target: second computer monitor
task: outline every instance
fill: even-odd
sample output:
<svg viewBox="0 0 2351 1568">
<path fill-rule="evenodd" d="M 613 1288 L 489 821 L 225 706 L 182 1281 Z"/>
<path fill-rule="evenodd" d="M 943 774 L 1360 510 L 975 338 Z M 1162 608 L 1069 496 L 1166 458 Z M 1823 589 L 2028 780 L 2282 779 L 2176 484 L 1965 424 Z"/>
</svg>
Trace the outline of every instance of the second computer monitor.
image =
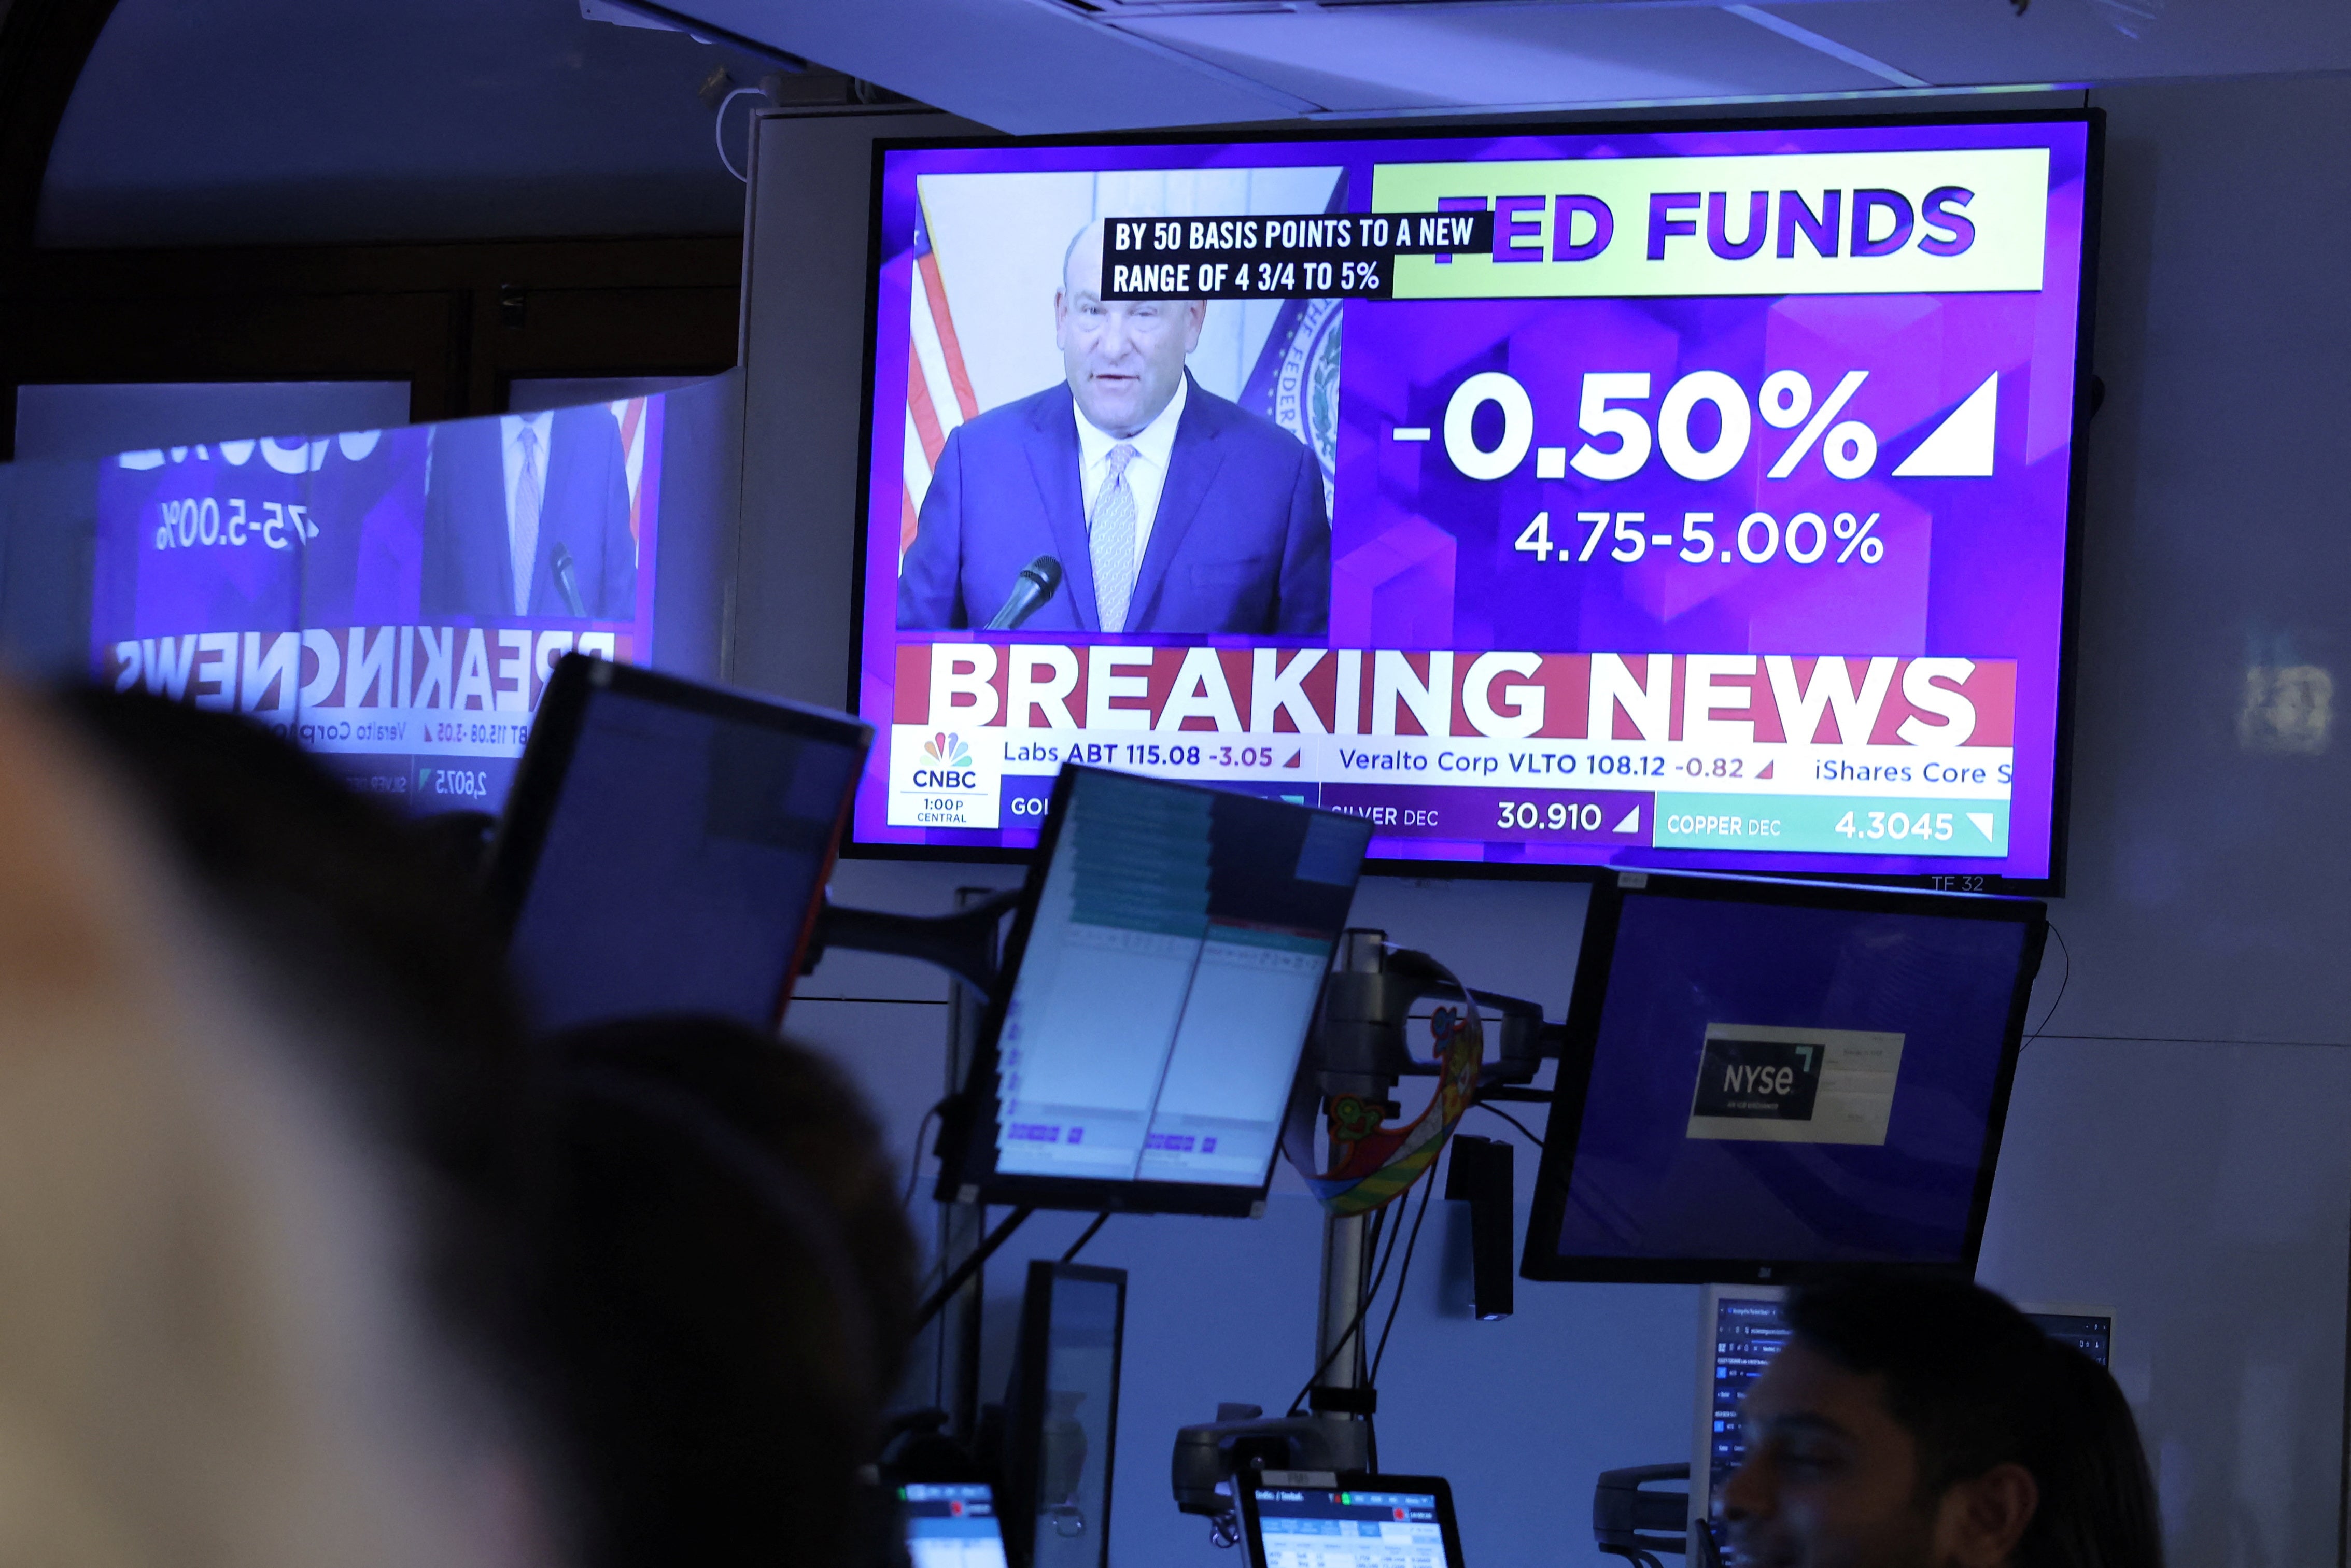
<svg viewBox="0 0 2351 1568">
<path fill-rule="evenodd" d="M 1263 1202 L 1302 1044 L 1355 888 L 1371 829 L 1364 821 L 1284 801 L 1071 766 L 1060 775 L 1005 956 L 1005 973 L 942 1164 L 941 1196 L 1076 1209 L 1248 1215 Z"/>
<path fill-rule="evenodd" d="M 1783 1283 L 1821 1269 L 1883 1263 L 1968 1275 L 1976 1264 L 2030 988 L 2046 929 L 2044 906 L 2032 901 L 1750 879 L 1667 876 L 1630 873 L 1596 887 L 1589 906 L 1525 1249 L 1523 1272 L 1536 1279 Z"/>
</svg>

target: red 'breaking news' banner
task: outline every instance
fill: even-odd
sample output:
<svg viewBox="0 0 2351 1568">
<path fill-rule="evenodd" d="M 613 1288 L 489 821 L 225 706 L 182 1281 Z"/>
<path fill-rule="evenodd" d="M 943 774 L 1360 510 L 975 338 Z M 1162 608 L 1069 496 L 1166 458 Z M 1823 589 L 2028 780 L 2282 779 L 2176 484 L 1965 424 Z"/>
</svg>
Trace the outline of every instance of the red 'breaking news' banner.
<svg viewBox="0 0 2351 1568">
<path fill-rule="evenodd" d="M 1808 657 L 1771 654 L 1635 654 L 1233 649 L 953 642 L 899 645 L 893 723 L 962 728 L 1473 737 L 1672 743 L 1700 740 L 1804 746 L 2011 747 L 2015 718 L 2015 662 L 1928 656 Z"/>
</svg>

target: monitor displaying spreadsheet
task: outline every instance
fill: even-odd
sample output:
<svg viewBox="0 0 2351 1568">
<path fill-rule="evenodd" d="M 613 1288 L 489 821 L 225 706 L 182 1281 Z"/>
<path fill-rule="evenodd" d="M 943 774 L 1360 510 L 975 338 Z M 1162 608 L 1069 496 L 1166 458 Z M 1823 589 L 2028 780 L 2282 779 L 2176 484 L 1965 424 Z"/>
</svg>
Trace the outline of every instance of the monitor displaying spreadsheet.
<svg viewBox="0 0 2351 1568">
<path fill-rule="evenodd" d="M 1246 1214 L 1264 1197 L 1305 1037 L 1355 889 L 1372 828 L 1359 819 L 1275 799 L 1072 766 L 1061 774 L 1006 953 L 1003 991 L 989 1015 L 969 1094 L 954 1129 L 957 1155 L 943 1164 L 943 1195 L 1062 1208 Z"/>
<path fill-rule="evenodd" d="M 1242 1518 L 1253 1568 L 1462 1568 L 1448 1487 L 1441 1479 L 1267 1471 L 1244 1485 Z"/>
</svg>

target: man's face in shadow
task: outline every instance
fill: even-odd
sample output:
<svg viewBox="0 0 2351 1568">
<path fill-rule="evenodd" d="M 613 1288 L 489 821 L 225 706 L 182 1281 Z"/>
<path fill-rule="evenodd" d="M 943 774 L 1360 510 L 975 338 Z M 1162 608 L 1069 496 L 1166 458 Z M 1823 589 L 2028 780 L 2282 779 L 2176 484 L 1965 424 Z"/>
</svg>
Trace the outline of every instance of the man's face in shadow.
<svg viewBox="0 0 2351 1568">
<path fill-rule="evenodd" d="M 1887 1406 L 1883 1377 L 1850 1372 L 1800 1339 L 1784 1346 L 1745 1395 L 1742 1415 L 1746 1437 L 1746 1458 L 1719 1490 L 1715 1504 L 1734 1568 L 2006 1568 L 2038 1502 L 2037 1489 L 2021 1466 L 2006 1463 L 1929 1497 L 1921 1486 L 1919 1445 Z"/>
<path fill-rule="evenodd" d="M 1799 1340 L 1783 1348 L 1748 1391 L 1741 1410 L 1747 1436 L 1746 1458 L 1715 1500 L 1736 1568 L 1943 1568 L 1933 1552 L 1933 1518 L 1917 1506 L 1916 1443 L 1886 1406 L 1879 1378 L 1853 1375 Z"/>
<path fill-rule="evenodd" d="M 1165 410 L 1178 388 L 1188 354 L 1198 345 L 1207 308 L 1204 302 L 1102 300 L 1102 225 L 1097 221 L 1081 234 L 1068 257 L 1062 288 L 1055 295 L 1056 340 L 1064 356 L 1065 371 L 1080 412 L 1101 431 L 1121 439 L 1136 434 Z"/>
</svg>

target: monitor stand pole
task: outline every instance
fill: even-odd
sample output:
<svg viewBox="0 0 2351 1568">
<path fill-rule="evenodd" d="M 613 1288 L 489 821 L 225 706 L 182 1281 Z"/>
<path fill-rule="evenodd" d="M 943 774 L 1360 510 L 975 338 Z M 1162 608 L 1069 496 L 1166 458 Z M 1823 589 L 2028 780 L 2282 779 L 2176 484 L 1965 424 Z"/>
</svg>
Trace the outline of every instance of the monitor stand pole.
<svg viewBox="0 0 2351 1568">
<path fill-rule="evenodd" d="M 1369 1470 L 1375 1393 L 1369 1387 L 1363 1319 L 1372 1259 L 1366 1246 L 1367 1217 L 1324 1217 L 1317 1358 L 1321 1372 L 1308 1394 L 1310 1407 L 1328 1430 L 1330 1451 L 1336 1469 Z"/>
<path fill-rule="evenodd" d="M 979 1426 L 984 1287 L 982 1274 L 977 1272 L 946 1303 L 936 1325 L 935 1402 L 948 1413 L 949 1434 L 967 1444 L 976 1440 Z M 958 973 L 949 987 L 946 1087 L 950 1097 L 963 1089 L 978 1046 L 987 998 Z M 987 1228 L 986 1205 L 958 1200 L 937 1205 L 937 1248 L 942 1270 L 951 1274 L 980 1247 Z M 985 891 L 963 887 L 956 892 L 957 904 L 967 910 L 985 899 Z"/>
</svg>

